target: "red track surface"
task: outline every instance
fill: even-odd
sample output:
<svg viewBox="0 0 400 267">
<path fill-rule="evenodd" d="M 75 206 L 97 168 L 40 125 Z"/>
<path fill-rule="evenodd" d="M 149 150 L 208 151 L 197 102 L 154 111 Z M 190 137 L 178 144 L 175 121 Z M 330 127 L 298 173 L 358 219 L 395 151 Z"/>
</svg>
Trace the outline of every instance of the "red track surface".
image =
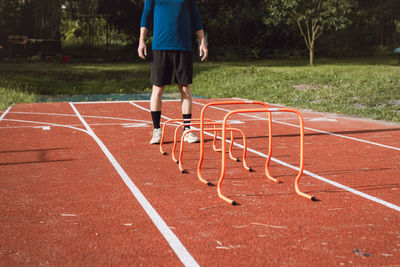
<svg viewBox="0 0 400 267">
<path fill-rule="evenodd" d="M 303 111 L 306 129 L 305 172 L 300 184 L 303 191 L 314 194 L 320 201 L 312 202 L 295 195 L 293 181 L 296 170 L 283 165 L 298 166 L 298 131 L 296 117 L 289 114 L 273 114 L 274 160 L 271 165 L 272 174 L 283 182 L 275 184 L 265 179 L 264 168 L 265 158 L 252 152 L 267 153 L 267 127 L 264 114 L 238 115 L 233 118 L 243 123 L 233 125 L 246 131 L 249 146 L 248 163 L 256 171 L 248 174 L 239 163 L 228 161 L 227 172 L 222 189 L 224 193 L 239 202 L 241 206 L 232 206 L 218 198 L 216 188 L 200 183 L 196 175 L 198 144 L 185 145 L 184 166 L 189 174 L 181 174 L 169 155 L 161 156 L 158 146 L 148 145 L 151 125 L 147 102 L 123 103 L 81 103 L 23 104 L 15 106 L 0 119 L 0 186 L 1 204 L 0 265 L 111 265 L 174 266 L 182 264 L 208 266 L 354 265 L 378 266 L 400 265 L 400 125 Z M 211 151 L 211 142 L 207 142 L 203 173 L 204 177 L 216 182 L 219 177 L 220 153 Z M 163 105 L 163 115 L 169 118 L 180 118 L 179 101 L 166 101 Z M 222 106 L 227 110 L 212 109 L 206 114 L 209 119 L 221 120 L 228 110 L 234 110 L 234 106 Z M 202 104 L 215 100 L 195 100 L 194 115 L 199 115 Z M 90 135 L 72 107 L 77 110 L 95 134 Z M 173 127 L 169 127 L 166 140 L 172 141 Z M 173 144 L 168 142 L 164 147 L 169 152 Z M 236 146 L 234 152 L 238 157 L 242 150 Z"/>
</svg>

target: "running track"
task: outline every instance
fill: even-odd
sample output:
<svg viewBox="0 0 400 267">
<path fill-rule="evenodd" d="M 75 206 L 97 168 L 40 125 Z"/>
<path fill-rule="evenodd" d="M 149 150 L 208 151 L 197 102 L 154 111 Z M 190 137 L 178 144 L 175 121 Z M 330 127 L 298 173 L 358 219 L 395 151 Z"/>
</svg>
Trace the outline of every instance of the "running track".
<svg viewBox="0 0 400 267">
<path fill-rule="evenodd" d="M 111 102 L 20 104 L 0 113 L 0 180 L 1 208 L 0 264 L 4 266 L 17 265 L 58 265 L 175 266 L 279 266 L 340 265 L 400 266 L 400 125 L 352 118 L 331 114 L 302 111 L 306 128 L 305 172 L 300 185 L 303 191 L 314 194 L 319 201 L 313 203 L 294 194 L 293 182 L 298 162 L 298 132 L 296 116 L 288 114 L 273 113 L 274 158 L 271 167 L 272 174 L 283 182 L 275 184 L 265 179 L 263 170 L 266 154 L 266 115 L 258 113 L 234 116 L 232 123 L 246 132 L 249 148 L 248 163 L 256 172 L 246 173 L 239 164 L 229 161 L 222 192 L 239 202 L 241 206 L 231 206 L 219 199 L 215 187 L 209 187 L 199 182 L 196 176 L 198 145 L 192 144 L 185 147 L 184 166 L 189 174 L 181 174 L 169 155 L 163 157 L 156 146 L 149 145 L 151 125 L 147 101 Z M 214 152 L 207 141 L 203 175 L 215 183 L 219 175 L 220 153 Z M 163 106 L 164 119 L 180 117 L 179 101 L 164 101 Z M 219 121 L 228 111 L 237 108 L 229 105 L 210 109 L 206 116 Z M 194 101 L 194 115 L 198 115 L 203 105 L 221 98 Z M 242 141 L 238 139 L 233 153 L 240 155 Z M 169 127 L 166 140 L 171 141 L 173 127 Z M 169 141 L 164 147 L 169 152 L 172 146 Z"/>
</svg>

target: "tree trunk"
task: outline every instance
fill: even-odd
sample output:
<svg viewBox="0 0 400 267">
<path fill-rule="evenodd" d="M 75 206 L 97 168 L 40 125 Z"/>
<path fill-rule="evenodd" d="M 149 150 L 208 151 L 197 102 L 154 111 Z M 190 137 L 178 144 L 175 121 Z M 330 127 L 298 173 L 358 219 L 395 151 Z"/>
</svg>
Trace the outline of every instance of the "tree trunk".
<svg viewBox="0 0 400 267">
<path fill-rule="evenodd" d="M 89 57 L 92 58 L 92 31 L 91 18 L 88 19 L 89 33 Z"/>
<path fill-rule="evenodd" d="M 384 46 L 384 25 L 385 21 L 384 14 L 381 14 L 380 19 L 380 45 L 383 46 Z"/>
<path fill-rule="evenodd" d="M 310 45 L 309 53 L 309 57 L 310 65 L 313 66 L 314 64 L 314 45 L 312 45 L 314 44 Z"/>
<path fill-rule="evenodd" d="M 106 61 L 109 61 L 109 26 L 108 17 L 106 20 Z"/>
<path fill-rule="evenodd" d="M 237 44 L 240 50 L 241 44 L 241 27 L 239 19 L 237 22 Z"/>
</svg>

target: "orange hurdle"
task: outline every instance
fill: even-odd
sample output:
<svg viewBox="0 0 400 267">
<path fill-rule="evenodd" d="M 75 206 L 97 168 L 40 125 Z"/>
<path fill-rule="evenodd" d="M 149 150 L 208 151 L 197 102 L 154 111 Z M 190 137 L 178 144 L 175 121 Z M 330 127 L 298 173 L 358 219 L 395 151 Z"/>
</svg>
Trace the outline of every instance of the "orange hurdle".
<svg viewBox="0 0 400 267">
<path fill-rule="evenodd" d="M 233 158 L 232 150 L 234 142 L 233 132 L 235 131 L 241 133 L 243 140 L 243 147 L 244 145 L 242 158 L 243 166 L 247 171 L 254 171 L 249 167 L 248 167 L 246 159 L 247 151 L 247 139 L 244 133 L 241 129 L 233 128 L 230 127 L 225 129 L 228 131 L 231 131 L 231 140 L 229 150 L 229 155 L 231 159 L 237 162 L 241 161 L 240 160 L 234 157 Z M 180 149 L 179 160 L 177 160 L 178 165 L 179 163 L 179 168 L 182 173 L 186 172 L 185 171 L 182 166 L 182 164 L 184 140 L 185 135 L 189 133 L 190 132 L 198 131 L 199 130 L 190 129 L 183 134 L 181 138 Z M 203 130 L 208 131 L 221 131 L 224 129 L 222 128 L 206 128 Z M 209 181 L 205 181 L 208 185 L 212 185 Z"/>
<path fill-rule="evenodd" d="M 167 153 L 163 150 L 163 146 L 165 134 L 165 129 L 167 125 L 173 122 L 182 122 L 185 120 L 181 119 L 169 119 L 171 120 L 167 120 L 163 125 L 162 130 L 162 134 L 160 144 L 160 151 L 162 155 L 166 155 Z M 191 121 L 200 121 L 200 119 L 191 119 Z M 209 121 L 210 122 L 214 122 L 211 120 L 206 118 L 205 120 Z M 214 143 L 213 143 L 215 146 L 216 138 L 217 137 L 214 137 Z M 183 125 L 182 123 L 181 125 Z M 189 123 L 188 125 L 190 125 Z"/>
<path fill-rule="evenodd" d="M 200 125 L 200 123 L 196 123 L 190 122 L 192 123 L 181 124 L 176 127 L 174 134 L 174 143 L 171 154 L 172 154 L 172 160 L 178 164 L 179 164 L 179 168 L 182 173 L 184 173 L 184 170 L 182 166 L 182 159 L 183 147 L 184 141 L 181 145 L 180 154 L 180 160 L 176 159 L 175 154 L 177 143 L 177 137 L 179 129 L 185 126 L 189 126 Z M 206 130 L 214 131 L 213 146 L 213 151 L 221 151 L 222 149 L 216 147 L 217 131 L 222 131 L 222 128 L 215 128 L 216 125 L 222 125 L 222 122 L 215 122 L 212 120 L 205 118 L 204 120 L 209 121 L 203 125 L 214 125 L 215 129 L 211 128 Z M 165 129 L 167 125 L 173 122 L 183 122 L 183 119 L 171 119 L 166 121 L 163 125 L 162 132 L 162 136 L 160 144 L 160 152 L 164 155 L 168 154 L 163 150 L 163 146 L 165 135 Z M 234 136 L 231 130 L 231 144 L 229 150 L 229 154 L 231 159 L 237 162 L 241 161 L 239 159 L 234 157 L 232 152 L 234 140 Z M 252 169 L 247 166 L 245 156 L 246 158 L 246 154 L 244 151 L 243 156 L 243 162 L 245 169 L 252 171 Z M 200 121 L 200 119 L 193 119 L 190 121 Z M 244 134 L 241 135 L 245 138 Z M 236 132 L 239 129 L 235 129 Z M 198 131 L 197 129 L 192 131 Z M 228 127 L 230 127 L 229 125 L 228 123 Z"/>
<path fill-rule="evenodd" d="M 233 101 L 215 102 L 209 103 L 204 106 L 201 111 L 200 122 L 200 153 L 198 167 L 197 171 L 198 179 L 202 182 L 208 185 L 214 185 L 202 177 L 202 166 L 204 155 L 204 135 L 205 127 L 204 129 L 206 119 L 204 114 L 207 108 L 211 106 L 224 105 L 233 105 L 252 104 L 262 105 L 267 109 L 270 107 L 266 103 L 259 101 L 255 101 L 239 100 L 237 101 Z M 269 150 L 268 155 L 272 154 L 272 121 L 271 114 L 272 113 L 268 112 L 268 116 L 269 124 L 268 122 L 269 132 Z M 222 151 L 224 155 L 225 146 Z M 280 182 L 275 179 L 275 182 Z M 225 139 L 223 142 L 223 147 L 224 145 Z M 233 143 L 230 144 L 233 145 Z"/>
<path fill-rule="evenodd" d="M 238 203 L 222 194 L 221 187 L 224 179 L 226 166 L 226 157 L 225 153 L 226 139 L 226 131 L 229 129 L 226 124 L 229 117 L 234 114 L 243 113 L 266 112 L 270 113 L 273 112 L 291 112 L 297 114 L 299 118 L 300 126 L 300 163 L 299 170 L 298 174 L 295 179 L 295 190 L 297 194 L 301 196 L 314 201 L 315 197 L 308 194 L 302 192 L 299 187 L 299 182 L 304 170 L 304 123 L 303 119 L 301 115 L 297 110 L 289 108 L 268 108 L 266 109 L 243 109 L 235 110 L 230 112 L 224 117 L 222 131 L 222 153 L 221 172 L 218 184 L 218 196 L 225 201 L 233 205 L 237 205 Z M 272 156 L 269 152 L 265 168 L 266 174 L 268 178 L 274 181 L 279 181 L 270 175 L 269 166 L 270 160 Z M 269 136 L 273 135 L 270 131 Z"/>
<path fill-rule="evenodd" d="M 176 159 L 175 154 L 177 143 L 177 137 L 179 129 L 185 126 L 191 126 L 200 125 L 200 123 L 190 123 L 186 124 L 182 124 L 177 126 L 174 133 L 174 143 L 171 154 L 172 154 L 172 158 L 174 162 L 179 163 L 179 159 Z M 214 125 L 214 128 L 207 129 L 207 130 L 214 131 L 213 146 L 213 150 L 216 151 L 221 151 L 221 148 L 216 148 L 216 142 L 217 136 L 216 132 L 218 131 L 222 131 L 222 128 L 215 128 L 216 125 L 222 125 L 222 123 L 218 122 L 211 122 L 209 123 L 205 123 L 205 125 Z M 240 160 L 234 157 L 232 152 L 234 137 L 232 131 L 231 132 L 231 141 L 232 145 L 231 145 L 229 150 L 230 158 L 235 161 L 240 161 Z M 181 147 L 180 154 L 183 153 L 183 144 L 182 142 Z M 199 130 L 195 129 L 190 132 L 198 131 Z M 230 127 L 229 125 L 228 123 L 228 127 Z"/>
</svg>

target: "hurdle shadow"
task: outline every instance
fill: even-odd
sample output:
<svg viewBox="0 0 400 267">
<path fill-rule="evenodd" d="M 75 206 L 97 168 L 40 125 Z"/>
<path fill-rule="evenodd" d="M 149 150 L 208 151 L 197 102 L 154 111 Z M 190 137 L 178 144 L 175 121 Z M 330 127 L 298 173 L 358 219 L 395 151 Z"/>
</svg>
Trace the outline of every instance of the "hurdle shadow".
<svg viewBox="0 0 400 267">
<path fill-rule="evenodd" d="M 0 151 L 0 153 L 16 153 L 33 152 L 41 152 L 45 151 L 43 152 L 51 151 L 64 150 L 71 149 L 69 148 L 48 148 L 44 149 L 38 149 L 22 150 L 12 150 L 4 151 Z"/>
<path fill-rule="evenodd" d="M 172 140 L 168 141 L 164 141 L 163 144 L 174 144 L 174 141 Z M 204 139 L 204 143 L 208 143 L 213 141 L 213 139 Z M 180 143 L 180 138 L 179 136 L 178 143 Z"/>
<path fill-rule="evenodd" d="M 71 149 L 69 148 L 48 148 L 44 149 L 40 149 L 22 150 L 16 150 L 0 151 L 0 154 L 21 153 L 29 153 L 29 154 L 33 153 L 33 157 L 37 158 L 35 160 L 18 162 L 12 162 L 0 163 L 0 166 L 18 165 L 31 164 L 47 163 L 62 162 L 74 161 L 76 159 L 48 159 L 48 155 L 47 157 L 48 152 L 55 151 L 61 151 Z"/>
<path fill-rule="evenodd" d="M 46 163 L 59 162 L 63 162 L 74 161 L 74 159 L 62 159 L 58 160 L 46 160 L 32 161 L 18 162 L 4 163 L 0 163 L 0 166 L 17 165 L 31 164 Z"/>
</svg>

